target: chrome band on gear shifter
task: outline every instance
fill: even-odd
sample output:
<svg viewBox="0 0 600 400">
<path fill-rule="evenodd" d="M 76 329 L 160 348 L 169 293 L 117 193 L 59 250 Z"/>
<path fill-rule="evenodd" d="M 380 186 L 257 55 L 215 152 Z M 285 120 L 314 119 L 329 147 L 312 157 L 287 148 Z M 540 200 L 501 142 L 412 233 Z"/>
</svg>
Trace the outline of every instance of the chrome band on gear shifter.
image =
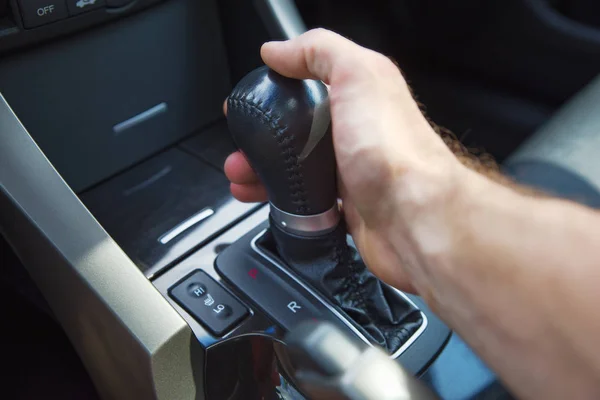
<svg viewBox="0 0 600 400">
<path fill-rule="evenodd" d="M 322 213 L 313 215 L 297 215 L 288 213 L 279 209 L 270 203 L 270 214 L 273 220 L 282 230 L 296 235 L 305 236 L 318 236 L 333 231 L 337 226 L 340 220 L 340 214 L 337 201 L 330 209 Z"/>
</svg>

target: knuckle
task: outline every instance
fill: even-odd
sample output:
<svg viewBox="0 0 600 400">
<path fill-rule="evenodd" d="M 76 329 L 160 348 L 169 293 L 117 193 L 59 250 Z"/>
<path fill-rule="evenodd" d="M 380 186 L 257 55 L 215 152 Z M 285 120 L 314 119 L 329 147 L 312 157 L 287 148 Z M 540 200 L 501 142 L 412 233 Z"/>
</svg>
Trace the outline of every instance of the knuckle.
<svg viewBox="0 0 600 400">
<path fill-rule="evenodd" d="M 369 67 L 378 75 L 388 76 L 392 75 L 394 76 L 399 75 L 400 71 L 397 65 L 389 58 L 380 53 L 372 52 L 372 55 L 369 60 Z"/>
<path fill-rule="evenodd" d="M 311 29 L 305 34 L 310 35 L 317 35 L 324 34 L 329 31 L 323 28 L 319 27 Z"/>
<path fill-rule="evenodd" d="M 381 84 L 387 88 L 390 88 L 390 79 L 392 79 L 395 83 L 397 79 L 402 77 L 398 68 L 390 59 L 383 55 L 370 50 L 360 48 L 358 52 L 346 60 L 346 62 L 336 66 L 337 81 L 346 83 L 351 82 L 355 84 L 364 84 L 369 86 L 369 90 L 373 90 Z"/>
<path fill-rule="evenodd" d="M 307 64 L 313 66 L 315 70 L 322 70 L 323 64 L 328 62 L 336 81 L 346 83 L 350 81 L 366 81 L 370 82 L 384 78 L 397 78 L 402 76 L 399 68 L 391 59 L 380 53 L 365 48 L 338 34 L 323 28 L 314 28 L 302 35 L 302 46 Z M 330 56 L 335 52 L 335 57 Z"/>
<path fill-rule="evenodd" d="M 314 65 L 314 64 L 317 59 L 318 47 L 318 43 L 314 41 L 310 41 L 306 43 L 305 43 L 304 47 L 305 59 L 307 64 L 310 65 Z"/>
<path fill-rule="evenodd" d="M 318 76 L 328 76 L 333 64 L 337 63 L 339 58 L 336 54 L 336 43 L 340 37 L 336 34 L 328 30 L 321 28 L 316 28 L 303 34 L 302 43 L 302 48 L 308 69 L 314 74 Z"/>
<path fill-rule="evenodd" d="M 336 35 L 331 31 L 324 28 L 314 28 L 310 30 L 303 34 L 306 38 L 313 39 L 321 39 L 331 37 Z"/>
<path fill-rule="evenodd" d="M 314 58 L 317 54 L 319 49 L 322 49 L 324 44 L 330 43 L 331 37 L 335 35 L 334 33 L 323 28 L 316 28 L 309 31 L 302 35 L 302 44 L 306 53 L 311 55 Z"/>
</svg>

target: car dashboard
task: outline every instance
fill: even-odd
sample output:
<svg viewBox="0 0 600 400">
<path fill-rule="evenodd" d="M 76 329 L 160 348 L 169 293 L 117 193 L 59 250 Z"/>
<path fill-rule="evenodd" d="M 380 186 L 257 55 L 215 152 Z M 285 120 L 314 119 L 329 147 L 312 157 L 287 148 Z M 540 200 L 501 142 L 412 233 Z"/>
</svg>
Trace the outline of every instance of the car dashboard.
<svg viewBox="0 0 600 400">
<path fill-rule="evenodd" d="M 236 149 L 222 111 L 223 102 L 240 76 L 260 65 L 259 46 L 267 39 L 293 37 L 307 29 L 293 2 L 271 0 L 235 3 L 204 0 L 0 0 L 0 228 L 5 239 L 18 256 L 23 267 L 41 296 L 29 296 L 61 326 L 89 374 L 99 395 L 105 398 L 176 399 L 303 398 L 290 373 L 290 362 L 280 344 L 301 307 L 346 323 L 326 301 L 297 279 L 257 245 L 268 224 L 269 205 L 262 203 L 241 203 L 232 197 L 223 169 L 225 158 Z M 422 312 L 423 325 L 393 358 L 443 398 L 511 398 L 492 372 L 417 296 L 399 293 Z M 252 379 L 260 368 L 265 386 Z M 198 296 L 200 303 L 189 303 Z"/>
</svg>

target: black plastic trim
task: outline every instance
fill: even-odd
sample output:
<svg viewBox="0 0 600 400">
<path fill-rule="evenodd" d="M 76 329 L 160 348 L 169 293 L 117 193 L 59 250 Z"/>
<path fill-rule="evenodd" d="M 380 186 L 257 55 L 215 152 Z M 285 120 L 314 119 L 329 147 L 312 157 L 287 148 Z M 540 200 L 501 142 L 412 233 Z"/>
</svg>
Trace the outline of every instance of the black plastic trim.
<svg viewBox="0 0 600 400">
<path fill-rule="evenodd" d="M 451 333 L 450 329 L 445 325 L 441 321 L 426 305 L 422 299 L 416 296 L 407 295 L 427 317 L 427 326 L 423 332 L 398 356 L 397 361 L 401 363 L 403 367 L 409 370 L 413 374 L 418 375 L 424 371 L 437 356 L 443 348 Z M 268 222 L 264 222 L 253 229 L 231 245 L 218 256 L 215 264 L 218 272 L 220 263 L 243 263 L 246 268 L 253 263 L 270 264 L 270 262 L 252 249 L 251 244 L 252 240 L 262 231 L 268 227 Z M 289 280 L 287 283 L 298 291 L 302 292 L 305 290 Z M 245 300 L 246 296 L 237 289 L 236 293 Z"/>
</svg>

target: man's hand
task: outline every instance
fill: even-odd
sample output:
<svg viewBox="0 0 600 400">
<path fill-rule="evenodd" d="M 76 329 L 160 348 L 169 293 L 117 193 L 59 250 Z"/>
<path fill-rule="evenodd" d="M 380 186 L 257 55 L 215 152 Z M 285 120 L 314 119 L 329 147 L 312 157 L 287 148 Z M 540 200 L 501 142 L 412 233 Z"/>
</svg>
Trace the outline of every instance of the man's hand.
<svg viewBox="0 0 600 400">
<path fill-rule="evenodd" d="M 414 289 L 445 322 L 462 336 L 521 398 L 560 399 L 600 399 L 600 354 L 597 350 L 600 333 L 600 318 L 598 313 L 600 277 L 599 268 L 600 216 L 592 210 L 561 200 L 528 196 L 499 184 L 503 179 L 499 174 L 483 176 L 472 170 L 482 170 L 461 152 L 455 152 L 469 168 L 463 166 L 434 131 L 420 111 L 397 68 L 386 58 L 327 31 L 315 30 L 289 41 L 265 44 L 262 49 L 263 61 L 273 69 L 287 77 L 319 79 L 329 84 L 335 152 L 339 171 L 338 182 L 346 219 L 362 257 L 373 272 L 386 282 L 401 289 Z M 266 200 L 266 193 L 242 155 L 236 152 L 227 159 L 225 168 L 234 196 L 243 201 Z"/>
<path fill-rule="evenodd" d="M 393 219 L 408 227 L 417 214 L 422 215 L 434 202 L 447 199 L 448 195 L 461 180 L 459 176 L 463 170 L 460 164 L 428 123 L 414 100 L 398 68 L 387 57 L 359 46 L 341 36 L 325 30 L 313 30 L 291 41 L 266 43 L 261 50 L 262 58 L 269 67 L 285 76 L 300 79 L 317 79 L 329 84 L 334 144 L 339 174 L 338 183 L 346 220 L 362 257 L 373 272 L 385 281 L 398 288 L 412 290 L 411 285 L 402 272 L 403 261 L 387 238 L 387 227 Z M 241 153 L 234 153 L 225 162 L 225 172 L 231 182 L 231 193 L 241 201 L 266 201 L 265 190 Z M 409 231 L 402 241 L 408 245 L 412 240 Z M 403 253 L 410 252 L 408 246 Z"/>
</svg>

